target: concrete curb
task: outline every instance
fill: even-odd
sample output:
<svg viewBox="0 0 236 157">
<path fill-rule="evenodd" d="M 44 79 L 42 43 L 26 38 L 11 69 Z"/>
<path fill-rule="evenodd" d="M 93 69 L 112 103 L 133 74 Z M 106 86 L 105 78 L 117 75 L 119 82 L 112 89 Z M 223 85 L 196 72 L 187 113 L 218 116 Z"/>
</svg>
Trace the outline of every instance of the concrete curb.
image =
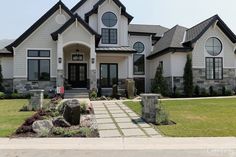
<svg viewBox="0 0 236 157">
<path fill-rule="evenodd" d="M 202 149 L 206 150 L 217 149 L 225 149 L 227 150 L 232 149 L 236 149 L 236 137 L 225 137 L 223 138 L 106 138 L 103 139 L 99 138 L 90 138 L 86 139 L 80 138 L 25 138 L 16 139 L 0 138 L 0 150 L 59 150 L 57 149 L 66 150 L 197 150 Z"/>
</svg>

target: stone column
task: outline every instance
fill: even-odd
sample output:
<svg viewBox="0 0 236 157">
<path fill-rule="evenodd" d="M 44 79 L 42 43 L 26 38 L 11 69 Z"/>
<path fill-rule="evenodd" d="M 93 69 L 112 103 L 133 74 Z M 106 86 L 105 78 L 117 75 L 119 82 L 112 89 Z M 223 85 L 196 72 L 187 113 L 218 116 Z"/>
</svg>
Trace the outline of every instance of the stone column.
<svg viewBox="0 0 236 157">
<path fill-rule="evenodd" d="M 30 92 L 32 95 L 28 106 L 28 110 L 38 110 L 43 108 L 44 91 L 45 90 L 30 90 Z"/>
<path fill-rule="evenodd" d="M 95 44 L 95 37 L 94 35 L 91 39 L 90 55 L 90 90 L 95 89 L 97 89 L 97 74 L 96 65 L 96 61 L 97 57 L 96 59 Z"/>
<path fill-rule="evenodd" d="M 57 62 L 56 60 L 57 64 L 57 87 L 63 87 L 64 85 L 64 62 L 63 47 L 63 40 L 61 35 L 58 35 L 57 48 Z"/>
<path fill-rule="evenodd" d="M 142 100 L 141 105 L 142 103 L 142 118 L 149 123 L 153 123 L 155 124 L 156 122 L 157 110 L 158 100 L 158 96 L 160 95 L 156 94 L 141 94 Z"/>
</svg>

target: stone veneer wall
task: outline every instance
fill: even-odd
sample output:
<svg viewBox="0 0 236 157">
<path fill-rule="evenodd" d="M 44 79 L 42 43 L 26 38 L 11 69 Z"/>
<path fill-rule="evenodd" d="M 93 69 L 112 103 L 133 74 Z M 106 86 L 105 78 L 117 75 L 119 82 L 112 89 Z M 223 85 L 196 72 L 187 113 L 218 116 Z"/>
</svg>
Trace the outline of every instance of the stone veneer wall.
<svg viewBox="0 0 236 157">
<path fill-rule="evenodd" d="M 235 88 L 235 69 L 223 69 L 223 80 L 206 80 L 205 73 L 206 72 L 205 69 L 193 69 L 193 78 L 194 85 L 198 85 L 201 88 L 205 88 L 208 92 L 209 87 L 212 86 L 213 86 L 214 90 L 221 90 L 223 86 L 224 87 L 228 90 L 234 90 Z"/>
<path fill-rule="evenodd" d="M 17 90 L 19 94 L 20 93 L 27 93 L 30 91 L 28 90 L 37 89 L 42 89 L 46 91 L 44 92 L 48 92 L 52 89 L 55 89 L 56 87 L 56 78 L 51 78 L 51 81 L 36 81 L 32 82 L 27 80 L 27 78 L 17 78 L 13 79 L 13 88 L 14 86 L 13 90 Z"/>
<path fill-rule="evenodd" d="M 224 69 L 223 71 L 224 75 L 223 76 L 223 80 L 206 80 L 205 75 L 205 70 L 204 68 L 202 69 L 193 69 L 193 82 L 194 86 L 198 85 L 201 89 L 204 89 L 205 88 L 208 93 L 210 86 L 213 86 L 214 90 L 217 91 L 221 91 L 222 89 L 222 87 L 224 87 L 228 90 L 234 90 L 236 84 L 235 69 Z M 183 93 L 184 91 L 184 82 L 183 77 L 173 77 L 173 87 L 176 86 L 178 92 Z M 173 91 L 172 86 L 172 82 L 171 77 L 167 77 L 164 79 L 166 79 L 168 86 L 171 91 Z"/>
<path fill-rule="evenodd" d="M 13 79 L 3 79 L 3 86 L 7 92 L 12 92 L 13 90 Z"/>
</svg>

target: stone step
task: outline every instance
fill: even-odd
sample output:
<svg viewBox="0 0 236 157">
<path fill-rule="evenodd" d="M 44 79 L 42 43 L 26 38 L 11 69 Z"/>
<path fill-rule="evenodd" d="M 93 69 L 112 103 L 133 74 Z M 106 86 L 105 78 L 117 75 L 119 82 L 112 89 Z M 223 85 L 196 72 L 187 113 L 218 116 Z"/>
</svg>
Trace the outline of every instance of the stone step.
<svg viewBox="0 0 236 157">
<path fill-rule="evenodd" d="M 87 93 L 82 94 L 76 93 L 65 93 L 64 98 L 66 99 L 79 98 L 89 98 L 89 94 Z"/>
</svg>

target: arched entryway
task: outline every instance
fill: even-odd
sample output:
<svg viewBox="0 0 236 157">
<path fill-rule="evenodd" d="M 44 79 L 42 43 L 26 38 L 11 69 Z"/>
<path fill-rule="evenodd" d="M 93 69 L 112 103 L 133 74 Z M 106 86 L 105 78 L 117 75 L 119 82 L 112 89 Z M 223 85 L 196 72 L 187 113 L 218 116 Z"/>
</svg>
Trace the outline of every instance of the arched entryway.
<svg viewBox="0 0 236 157">
<path fill-rule="evenodd" d="M 72 42 L 74 43 L 69 43 L 65 45 L 64 45 L 63 49 L 64 67 L 65 86 L 67 86 L 73 88 L 84 88 L 89 89 L 90 87 L 90 63 L 91 57 L 90 53 L 91 51 L 89 46 L 82 43 L 76 42 Z"/>
</svg>

